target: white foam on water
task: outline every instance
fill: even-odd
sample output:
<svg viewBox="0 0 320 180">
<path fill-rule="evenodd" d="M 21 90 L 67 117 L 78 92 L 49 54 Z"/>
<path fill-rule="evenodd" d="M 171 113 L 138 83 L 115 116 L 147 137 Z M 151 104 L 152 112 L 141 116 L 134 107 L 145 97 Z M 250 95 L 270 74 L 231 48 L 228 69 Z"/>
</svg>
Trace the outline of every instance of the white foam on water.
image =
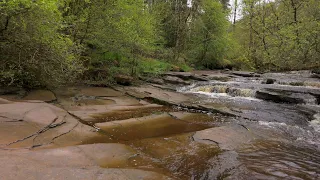
<svg viewBox="0 0 320 180">
<path fill-rule="evenodd" d="M 310 126 L 313 127 L 314 130 L 320 133 L 320 113 L 314 115 L 314 119 L 310 121 Z"/>
<path fill-rule="evenodd" d="M 232 97 L 230 96 L 226 93 L 208 93 L 210 92 L 196 91 L 198 92 L 193 92 L 193 93 L 206 95 L 212 97 L 216 98 L 217 97 Z"/>
<path fill-rule="evenodd" d="M 289 125 L 285 123 L 275 122 L 258 121 L 259 125 L 274 129 L 279 129 L 288 133 L 295 137 L 296 137 L 296 141 L 301 141 L 306 142 L 310 144 L 316 145 L 320 147 L 320 141 L 318 137 L 319 137 L 320 127 L 320 114 L 319 114 L 315 117 L 318 119 L 313 120 L 314 122 L 311 121 L 310 124 L 314 129 L 316 131 L 311 131 L 298 126 L 299 125 Z"/>
<path fill-rule="evenodd" d="M 241 100 L 256 101 L 262 101 L 262 100 L 252 97 L 234 96 L 236 97 L 231 96 L 226 93 L 210 93 L 201 91 L 197 91 L 195 92 L 189 91 L 189 92 L 197 94 L 201 94 L 206 95 L 212 98 L 224 98 L 234 100 L 238 99 Z"/>
<path fill-rule="evenodd" d="M 175 90 L 178 92 L 186 92 L 193 88 L 198 84 L 194 83 L 188 86 L 179 87 Z"/>
<path fill-rule="evenodd" d="M 259 122 L 258 121 L 259 125 L 267 126 L 268 127 L 273 128 L 281 126 L 286 126 L 288 125 L 284 123 L 274 122 L 260 121 Z"/>
<path fill-rule="evenodd" d="M 258 101 L 263 101 L 254 97 L 255 91 L 251 89 L 231 88 L 230 87 L 225 85 L 228 82 L 224 82 L 219 84 L 213 85 L 208 85 L 198 86 L 197 88 L 196 84 L 192 84 L 192 85 L 179 88 L 177 91 L 182 92 L 189 93 L 200 94 L 208 96 L 212 98 L 218 98 L 234 100 L 239 100 Z"/>
</svg>

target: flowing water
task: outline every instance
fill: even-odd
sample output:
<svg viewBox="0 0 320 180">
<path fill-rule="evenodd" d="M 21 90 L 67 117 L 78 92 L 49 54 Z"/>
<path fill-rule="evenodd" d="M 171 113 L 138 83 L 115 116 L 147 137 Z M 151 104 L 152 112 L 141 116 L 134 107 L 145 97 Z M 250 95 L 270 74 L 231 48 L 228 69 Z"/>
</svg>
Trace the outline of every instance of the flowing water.
<svg viewBox="0 0 320 180">
<path fill-rule="evenodd" d="M 188 93 L 199 94 L 202 99 L 202 103 L 211 103 L 219 106 L 224 105 L 231 109 L 235 107 L 241 107 L 239 111 L 246 115 L 248 109 L 253 109 L 257 115 L 255 122 L 246 122 L 245 125 L 251 125 L 255 127 L 254 131 L 261 131 L 261 135 L 266 132 L 276 134 L 276 137 L 268 138 L 262 138 L 246 145 L 241 148 L 234 150 L 236 154 L 234 159 L 229 161 L 235 165 L 219 174 L 216 169 L 220 169 L 216 165 L 205 171 L 206 179 L 271 179 L 320 179 L 320 109 L 319 102 L 314 94 L 320 94 L 319 82 L 310 83 L 306 82 L 300 87 L 296 87 L 294 83 L 280 83 L 271 85 L 261 84 L 262 80 L 257 79 L 251 80 L 240 78 L 232 82 L 221 82 L 213 81 L 206 84 L 200 83 L 177 89 L 181 92 Z M 288 89 L 295 91 L 300 91 L 305 103 L 296 105 L 270 102 L 265 101 L 256 97 L 256 92 L 265 88 L 276 89 L 279 93 L 283 88 L 286 96 Z M 301 107 L 312 109 L 312 115 L 309 115 L 303 122 L 297 118 L 290 118 L 290 113 L 302 113 Z M 227 123 L 239 123 L 239 121 L 230 121 Z M 273 122 L 267 118 L 274 116 Z M 266 111 L 270 115 L 263 115 Z M 220 168 L 225 166 L 221 164 Z M 289 108 L 291 112 L 287 112 Z M 298 95 L 294 94 L 295 98 Z"/>
<path fill-rule="evenodd" d="M 155 105 L 151 106 L 141 106 L 140 101 L 123 95 L 108 97 L 100 97 L 96 94 L 76 96 L 63 102 L 65 106 L 71 109 L 84 108 L 90 109 L 102 105 L 103 110 L 114 106 L 118 101 L 123 102 L 117 108 L 100 114 L 95 114 L 80 122 L 94 127 L 97 132 L 89 138 L 85 137 L 76 144 L 112 143 L 120 143 L 126 145 L 128 154 L 114 155 L 116 158 L 101 159 L 98 165 L 104 168 L 119 168 L 147 170 L 163 174 L 173 179 L 191 180 L 232 179 L 320 179 L 320 81 L 310 80 L 295 74 L 267 74 L 273 78 L 279 78 L 275 84 L 263 84 L 265 79 L 256 77 L 252 78 L 244 78 L 238 77 L 226 82 L 215 81 L 207 82 L 199 82 L 188 86 L 177 88 L 179 92 L 192 95 L 186 97 L 197 97 L 190 102 L 190 106 L 175 107 Z M 13 137 L 12 141 L 23 136 L 37 131 L 36 125 L 26 123 L 22 121 L 4 122 L 0 128 L 0 135 L 6 137 L 9 133 Z M 64 141 L 74 142 L 73 136 L 78 134 L 70 134 L 70 141 L 67 136 Z M 21 144 L 12 147 L 24 147 L 27 145 Z M 256 96 L 260 92 L 265 96 Z M 193 109 L 189 107 L 197 107 L 200 109 Z M 210 108 L 216 110 L 210 112 Z M 31 143 L 26 141 L 21 143 Z"/>
<path fill-rule="evenodd" d="M 320 89 L 314 86 L 294 87 L 290 85 L 279 84 L 269 85 L 261 84 L 262 79 L 246 79 L 240 78 L 230 82 L 220 82 L 214 81 L 207 83 L 199 83 L 177 89 L 183 93 L 190 93 L 198 95 L 198 104 L 205 105 L 221 109 L 227 109 L 236 114 L 236 117 L 232 117 L 215 114 L 186 113 L 169 107 L 137 110 L 118 111 L 111 113 L 107 113 L 96 116 L 92 123 L 103 123 L 99 131 L 104 136 L 87 140 L 83 144 L 105 142 L 122 143 L 128 145 L 138 153 L 128 159 L 126 165 L 120 165 L 116 162 L 112 164 L 108 163 L 102 167 L 111 168 L 134 168 L 159 172 L 175 179 L 284 179 L 320 179 L 320 112 L 316 94 Z M 218 134 L 223 140 L 230 136 L 232 141 L 227 143 L 237 143 L 236 148 L 228 149 L 221 148 L 223 144 L 207 139 L 208 144 L 196 141 L 194 137 L 195 133 L 212 128 L 219 127 L 230 126 L 230 124 L 247 132 L 249 141 L 244 140 L 239 142 L 236 137 L 226 133 Z M 256 92 L 267 88 L 280 89 L 284 91 L 294 89 L 294 96 L 299 95 L 305 100 L 303 104 L 296 104 L 276 103 L 257 98 Z M 301 94 L 300 89 L 307 92 Z"/>
<path fill-rule="evenodd" d="M 243 149 L 239 150 L 239 159 L 247 169 L 247 173 L 252 177 L 254 177 L 257 179 L 320 179 L 320 156 L 319 152 L 315 149 L 308 147 L 301 147 L 290 144 L 280 143 L 282 142 L 264 141 L 259 141 Z"/>
</svg>

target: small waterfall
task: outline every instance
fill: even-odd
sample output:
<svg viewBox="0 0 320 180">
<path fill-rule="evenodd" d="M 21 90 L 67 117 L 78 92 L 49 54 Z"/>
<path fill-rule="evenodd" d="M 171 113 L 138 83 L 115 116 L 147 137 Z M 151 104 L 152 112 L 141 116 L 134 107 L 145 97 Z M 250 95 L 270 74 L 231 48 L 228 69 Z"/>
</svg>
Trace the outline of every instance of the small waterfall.
<svg viewBox="0 0 320 180">
<path fill-rule="evenodd" d="M 255 90 L 251 89 L 247 89 L 232 87 L 230 87 L 226 85 L 208 85 L 206 86 L 202 86 L 190 89 L 190 92 L 196 92 L 211 93 L 224 94 L 233 97 L 255 97 Z"/>
<path fill-rule="evenodd" d="M 226 93 L 228 88 L 227 86 L 223 85 L 215 85 L 213 86 L 202 86 L 194 89 L 193 91 L 195 92 L 199 92 L 199 91 L 203 92 L 212 93 Z"/>
<path fill-rule="evenodd" d="M 229 93 L 229 95 L 234 97 L 238 96 L 243 97 L 255 97 L 255 90 L 249 89 L 232 88 L 229 88 L 227 92 L 228 95 Z"/>
</svg>

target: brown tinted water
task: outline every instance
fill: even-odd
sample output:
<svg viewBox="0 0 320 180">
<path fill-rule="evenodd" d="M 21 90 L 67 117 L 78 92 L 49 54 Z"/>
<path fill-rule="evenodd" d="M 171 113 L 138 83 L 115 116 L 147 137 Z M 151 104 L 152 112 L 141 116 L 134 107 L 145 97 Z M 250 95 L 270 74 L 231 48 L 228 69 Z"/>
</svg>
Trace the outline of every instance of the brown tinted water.
<svg viewBox="0 0 320 180">
<path fill-rule="evenodd" d="M 204 114 L 190 114 L 192 113 L 183 114 L 185 113 L 175 114 L 172 112 L 167 113 L 155 114 L 148 116 L 137 118 L 100 123 L 94 125 L 100 128 L 100 133 L 105 135 L 110 140 L 104 140 L 105 141 L 122 142 L 155 137 L 169 136 L 172 135 L 185 133 L 189 132 L 193 132 L 209 128 L 215 126 L 212 122 L 212 117 Z M 86 143 L 90 142 L 97 143 L 104 139 L 100 138 L 88 140 Z M 174 115 L 182 115 L 181 119 Z M 136 112 L 138 117 L 142 115 Z M 110 113 L 106 116 L 109 117 Z M 120 118 L 118 117 L 120 120 L 123 116 Z"/>
<path fill-rule="evenodd" d="M 320 155 L 318 150 L 310 147 L 298 147 L 294 145 L 281 142 L 273 141 L 258 141 L 239 151 L 239 159 L 247 169 L 247 174 L 249 174 L 257 179 L 320 179 Z"/>
<path fill-rule="evenodd" d="M 126 143 L 140 152 L 142 157 L 150 157 L 153 163 L 165 170 L 166 172 L 179 179 L 198 179 L 203 176 L 203 172 L 205 172 L 205 170 L 210 168 L 210 164 L 207 160 L 212 158 L 216 156 L 221 152 L 217 145 L 210 145 L 210 146 L 198 143 L 193 141 L 191 137 L 194 133 L 186 133 L 182 134 L 170 136 L 151 138 L 133 141 Z"/>
<path fill-rule="evenodd" d="M 170 112 L 170 116 L 166 112 L 159 115 L 157 114 L 145 117 L 110 122 L 99 132 L 105 136 L 89 139 L 82 143 L 86 144 L 106 142 L 106 143 L 115 142 L 125 144 L 129 146 L 137 152 L 125 161 L 127 163 L 119 162 L 107 162 L 101 167 L 110 168 L 136 168 L 158 172 L 177 179 L 280 179 L 319 179 L 320 169 L 320 156 L 317 150 L 309 147 L 299 147 L 281 142 L 261 139 L 244 146 L 243 148 L 232 151 L 221 151 L 216 144 L 211 145 L 203 144 L 194 141 L 192 137 L 195 132 L 216 126 L 212 123 L 222 118 L 208 115 L 195 113 L 184 116 L 176 112 Z"/>
<path fill-rule="evenodd" d="M 92 116 L 95 118 L 95 123 L 112 121 L 129 119 L 132 118 L 137 118 L 147 116 L 153 114 L 160 114 L 163 112 L 169 112 L 173 110 L 172 108 L 164 106 L 160 106 L 162 107 L 157 107 L 139 108 L 141 107 L 133 108 L 124 108 L 120 110 L 117 110 Z"/>
<path fill-rule="evenodd" d="M 205 114 L 172 112 L 160 114 L 157 113 L 150 116 L 102 123 L 106 127 L 101 127 L 100 134 L 105 136 L 99 136 L 83 141 L 83 144 L 104 143 L 116 142 L 128 145 L 138 152 L 127 160 L 125 165 L 123 162 L 107 162 L 101 167 L 110 168 L 136 168 L 154 171 L 179 179 L 185 179 L 201 177 L 203 172 L 210 167 L 206 160 L 212 158 L 221 152 L 217 145 L 206 145 L 193 141 L 192 136 L 194 132 L 212 127 L 214 126 L 213 122 L 213 117 Z M 141 116 L 145 112 L 141 114 L 135 114 Z"/>
</svg>

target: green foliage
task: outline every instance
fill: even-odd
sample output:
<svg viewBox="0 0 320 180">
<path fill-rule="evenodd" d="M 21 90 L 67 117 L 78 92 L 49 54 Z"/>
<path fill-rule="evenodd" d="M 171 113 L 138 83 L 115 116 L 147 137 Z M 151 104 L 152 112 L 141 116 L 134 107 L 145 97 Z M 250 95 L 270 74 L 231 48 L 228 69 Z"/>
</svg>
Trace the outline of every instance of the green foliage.
<svg viewBox="0 0 320 180">
<path fill-rule="evenodd" d="M 152 74 L 160 74 L 162 73 L 170 70 L 172 65 L 168 63 L 154 59 L 148 58 L 143 58 L 139 64 L 139 71 L 143 73 Z"/>
<path fill-rule="evenodd" d="M 229 0 L 193 0 L 192 5 L 188 5 L 187 0 L 170 0 L 164 1 L 142 0 L 36 0 L 7 0 L 0 2 L 0 84 L 29 87 L 56 85 L 74 80 L 105 81 L 112 82 L 115 75 L 123 74 L 135 77 L 142 73 L 153 74 L 159 74 L 166 71 L 189 71 L 193 68 L 200 69 L 232 68 L 237 69 L 270 71 L 309 68 L 319 68 L 320 10 L 320 3 L 316 0 L 276 0 L 271 2 L 258 0 L 243 0 L 243 18 L 230 28 L 231 24 L 228 20 L 228 6 Z"/>
<path fill-rule="evenodd" d="M 244 9 L 244 18 L 237 23 L 235 34 L 240 37 L 238 42 L 242 45 L 247 53 L 247 57 L 254 63 L 255 68 L 263 70 L 277 70 L 308 69 L 320 66 L 320 59 L 319 61 L 320 51 L 319 47 L 320 29 L 319 17 L 320 7 L 320 1 L 316 0 L 305 0 L 301 1 L 293 0 L 278 0 L 270 2 L 255 0 L 245 0 L 243 5 Z"/>
<path fill-rule="evenodd" d="M 64 5 L 66 6 L 64 15 L 67 22 L 67 32 L 72 36 L 74 41 L 87 46 L 87 50 L 85 55 L 89 61 L 88 70 L 89 72 L 84 75 L 90 75 L 92 71 L 96 72 L 96 69 L 110 69 L 110 71 L 105 73 L 100 73 L 100 74 L 98 79 L 108 78 L 113 73 L 118 73 L 136 75 L 139 62 L 137 57 L 148 53 L 154 50 L 154 43 L 158 38 L 155 27 L 156 22 L 154 17 L 146 9 L 144 1 L 140 0 L 134 0 L 126 1 L 114 0 L 107 3 L 103 0 L 98 0 L 96 1 L 89 1 L 86 3 L 77 3 L 77 1 L 69 1 Z M 97 79 L 97 77 L 86 77 L 89 79 Z"/>
<path fill-rule="evenodd" d="M 185 64 L 180 64 L 179 67 L 183 72 L 188 72 L 193 70 L 193 68 L 184 63 Z"/>
<path fill-rule="evenodd" d="M 188 59 L 197 66 L 213 69 L 214 68 L 222 68 L 229 63 L 223 60 L 229 51 L 228 46 L 229 40 L 227 32 L 228 24 L 226 17 L 227 15 L 223 9 L 221 3 L 218 1 L 207 0 L 203 0 L 199 5 L 198 14 L 194 17 L 195 19 L 190 26 L 191 31 L 188 50 Z"/>
<path fill-rule="evenodd" d="M 72 41 L 68 37 L 63 34 L 59 33 L 62 25 L 62 18 L 57 6 L 58 0 L 40 0 L 36 1 L 24 0 L 14 1 L 16 0 L 0 1 L 0 10 L 1 14 L 0 21 L 0 64 L 1 74 L 0 72 L 1 85 L 12 85 L 28 87 L 53 85 L 61 83 L 67 80 L 69 81 L 76 77 L 78 73 L 82 73 L 82 66 L 78 56 L 80 48 L 74 45 Z"/>
</svg>

